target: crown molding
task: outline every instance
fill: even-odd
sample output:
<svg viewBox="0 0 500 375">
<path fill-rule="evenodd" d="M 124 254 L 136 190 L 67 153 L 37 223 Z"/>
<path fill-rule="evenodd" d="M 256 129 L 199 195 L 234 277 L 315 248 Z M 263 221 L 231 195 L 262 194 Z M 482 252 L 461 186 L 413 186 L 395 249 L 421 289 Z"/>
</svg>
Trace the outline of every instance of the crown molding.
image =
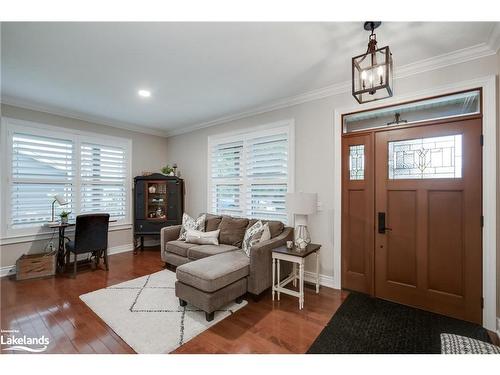
<svg viewBox="0 0 500 375">
<path fill-rule="evenodd" d="M 313 90 L 304 93 L 274 101 L 270 104 L 255 108 L 242 112 L 222 117 L 212 120 L 167 131 L 167 137 L 178 135 L 191 132 L 213 126 L 233 121 L 284 108 L 312 101 L 346 92 L 350 90 L 350 82 L 346 83 L 336 84 Z"/>
<path fill-rule="evenodd" d="M 170 137 L 187 133 L 209 127 L 226 123 L 272 111 L 285 108 L 336 95 L 350 92 L 351 88 L 351 81 L 345 81 L 345 82 L 334 84 L 275 101 L 270 104 L 222 117 L 212 120 L 167 131 L 167 137 Z M 394 74 L 394 79 L 399 79 L 450 66 L 482 58 L 496 54 L 497 50 L 494 50 L 489 43 L 480 43 L 480 44 L 422 60 L 396 68 Z M 494 31 L 500 28 L 497 26 Z"/>
<path fill-rule="evenodd" d="M 79 112 L 58 108 L 31 102 L 26 100 L 9 96 L 4 96 L 0 99 L 1 103 L 14 106 L 89 122 L 140 133 L 164 137 L 170 137 L 226 123 L 285 108 L 345 93 L 350 92 L 351 81 L 345 81 L 273 101 L 269 104 L 257 107 L 211 120 L 179 127 L 169 130 L 160 130 L 133 124 L 119 122 L 108 119 Z M 394 79 L 399 79 L 458 64 L 493 55 L 500 49 L 500 23 L 497 23 L 490 35 L 487 42 L 433 57 L 395 68 Z"/>
<path fill-rule="evenodd" d="M 167 137 L 167 133 L 163 130 L 154 129 L 133 124 L 120 122 L 97 116 L 95 116 L 83 113 L 50 106 L 32 102 L 28 100 L 18 98 L 6 95 L 2 95 L 0 99 L 0 103 L 7 105 L 21 108 L 45 113 L 69 118 L 87 122 L 135 132 L 145 134 L 163 137 Z"/>
<path fill-rule="evenodd" d="M 500 22 L 497 22 L 490 35 L 488 39 L 488 44 L 491 49 L 497 53 L 500 49 Z"/>
<path fill-rule="evenodd" d="M 403 78 L 422 73 L 470 61 L 486 57 L 496 54 L 496 50 L 494 50 L 486 43 L 481 43 L 476 45 L 426 59 L 402 66 L 399 68 L 395 68 L 394 78 L 397 79 Z"/>
</svg>

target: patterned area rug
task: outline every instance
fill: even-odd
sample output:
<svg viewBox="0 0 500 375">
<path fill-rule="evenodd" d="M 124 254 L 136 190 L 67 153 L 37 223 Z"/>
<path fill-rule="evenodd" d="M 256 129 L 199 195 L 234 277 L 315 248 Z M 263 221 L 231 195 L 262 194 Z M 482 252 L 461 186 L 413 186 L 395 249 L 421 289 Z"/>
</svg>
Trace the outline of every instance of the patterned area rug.
<svg viewBox="0 0 500 375">
<path fill-rule="evenodd" d="M 386 301 L 358 293 L 351 293 L 343 303 L 310 348 L 307 353 L 320 354 L 334 353 L 397 354 L 441 354 L 441 341 L 440 337 L 442 333 L 456 334 L 490 343 L 489 337 L 485 329 L 479 325 L 417 309 Z"/>
<path fill-rule="evenodd" d="M 215 312 L 215 319 L 211 322 L 206 321 L 204 312 L 189 304 L 185 307 L 181 307 L 175 295 L 174 285 L 176 280 L 175 272 L 164 270 L 159 272 L 82 295 L 79 298 L 86 304 L 131 347 L 138 353 L 168 353 L 174 350 L 197 335 L 246 305 L 246 300 L 239 304 L 233 303 Z"/>
</svg>

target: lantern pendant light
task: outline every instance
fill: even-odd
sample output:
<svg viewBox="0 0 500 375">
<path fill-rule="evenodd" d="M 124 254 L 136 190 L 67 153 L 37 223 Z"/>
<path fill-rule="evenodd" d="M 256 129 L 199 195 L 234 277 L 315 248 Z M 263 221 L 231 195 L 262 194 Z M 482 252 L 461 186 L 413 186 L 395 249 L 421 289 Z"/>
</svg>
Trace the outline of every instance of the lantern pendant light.
<svg viewBox="0 0 500 375">
<path fill-rule="evenodd" d="M 370 21 L 364 23 L 364 29 L 371 32 L 366 53 L 352 58 L 352 94 L 360 104 L 386 98 L 393 96 L 393 66 L 392 55 L 388 46 L 377 49 L 377 42 L 374 30 L 380 26 L 381 22 Z"/>
</svg>

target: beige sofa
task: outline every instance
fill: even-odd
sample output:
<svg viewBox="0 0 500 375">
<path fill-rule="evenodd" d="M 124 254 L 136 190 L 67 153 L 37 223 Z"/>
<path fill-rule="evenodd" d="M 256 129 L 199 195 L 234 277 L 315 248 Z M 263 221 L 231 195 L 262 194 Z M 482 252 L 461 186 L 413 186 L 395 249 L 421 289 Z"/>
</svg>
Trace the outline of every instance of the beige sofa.
<svg viewBox="0 0 500 375">
<path fill-rule="evenodd" d="M 179 240 L 181 225 L 166 227 L 161 230 L 161 258 L 167 265 L 176 267 L 177 280 L 176 287 L 176 294 L 179 298 L 182 306 L 188 302 L 207 312 L 207 320 L 213 319 L 213 312 L 233 299 L 239 300 L 241 296 L 247 292 L 257 296 L 272 285 L 272 249 L 285 245 L 287 241 L 293 239 L 293 228 L 286 227 L 279 221 L 268 221 L 271 234 L 270 240 L 260 242 L 252 246 L 249 257 L 241 249 L 241 245 L 245 231 L 258 220 L 253 219 L 235 218 L 228 216 L 219 216 L 207 214 L 205 225 L 205 232 L 220 229 L 219 239 L 220 245 L 198 245 Z M 291 270 L 285 264 L 280 275 L 287 275 Z"/>
</svg>

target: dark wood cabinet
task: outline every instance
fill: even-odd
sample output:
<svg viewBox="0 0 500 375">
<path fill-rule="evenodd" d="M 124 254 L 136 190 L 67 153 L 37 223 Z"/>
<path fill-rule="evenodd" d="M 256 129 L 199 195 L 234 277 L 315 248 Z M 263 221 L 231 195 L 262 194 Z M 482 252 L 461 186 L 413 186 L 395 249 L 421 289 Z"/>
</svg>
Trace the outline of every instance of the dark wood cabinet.
<svg viewBox="0 0 500 375">
<path fill-rule="evenodd" d="M 159 236 L 162 227 L 181 224 L 184 207 L 184 184 L 182 179 L 172 176 L 166 176 L 162 174 L 153 174 L 148 176 L 138 176 L 134 178 L 134 238 L 137 246 L 138 239 L 140 239 L 140 246 L 142 250 L 144 246 L 144 236 Z"/>
</svg>

